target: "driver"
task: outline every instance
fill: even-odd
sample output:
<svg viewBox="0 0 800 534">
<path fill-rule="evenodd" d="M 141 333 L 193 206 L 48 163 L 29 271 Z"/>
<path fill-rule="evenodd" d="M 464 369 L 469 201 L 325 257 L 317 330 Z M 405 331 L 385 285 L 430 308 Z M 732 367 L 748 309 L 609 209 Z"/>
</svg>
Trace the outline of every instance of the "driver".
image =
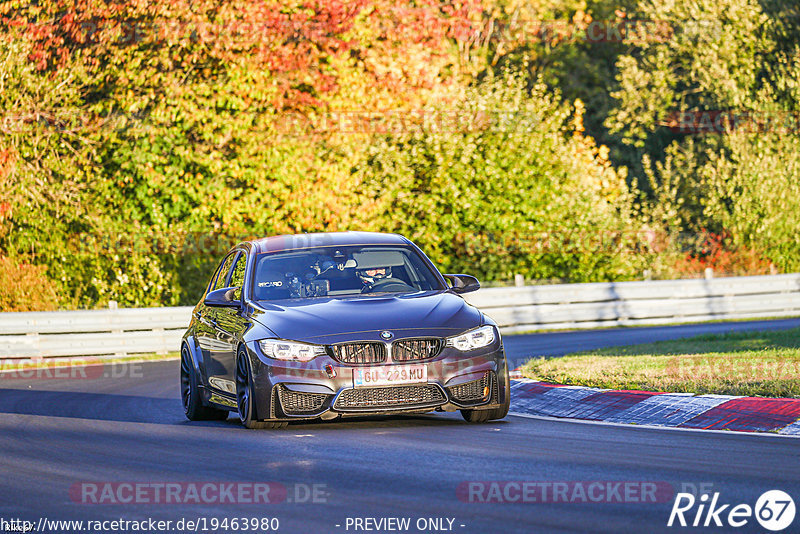
<svg viewBox="0 0 800 534">
<path fill-rule="evenodd" d="M 369 288 L 370 287 L 380 280 L 391 278 L 391 269 L 390 265 L 385 267 L 380 267 L 365 269 L 359 269 L 356 271 L 357 275 L 361 280 L 365 288 Z"/>
</svg>

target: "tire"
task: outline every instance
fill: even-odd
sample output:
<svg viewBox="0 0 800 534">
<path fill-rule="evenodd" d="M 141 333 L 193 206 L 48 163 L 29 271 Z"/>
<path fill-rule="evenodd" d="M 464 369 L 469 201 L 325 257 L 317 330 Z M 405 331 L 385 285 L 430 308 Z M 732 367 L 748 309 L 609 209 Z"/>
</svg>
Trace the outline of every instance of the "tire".
<svg viewBox="0 0 800 534">
<path fill-rule="evenodd" d="M 249 429 L 272 429 L 285 428 L 288 424 L 287 422 L 258 420 L 253 417 L 254 413 L 253 405 L 254 393 L 254 387 L 250 367 L 249 359 L 244 349 L 240 349 L 237 355 L 236 372 L 236 383 L 237 405 L 240 420 L 243 426 Z"/>
<path fill-rule="evenodd" d="M 460 411 L 463 417 L 467 422 L 477 424 L 484 423 L 493 420 L 501 419 L 505 418 L 509 411 L 510 407 L 510 378 L 508 369 L 506 364 L 504 375 L 505 394 L 505 400 L 503 404 L 496 408 L 488 410 L 478 410 L 474 409 L 470 410 L 465 409 Z"/>
<path fill-rule="evenodd" d="M 506 418 L 510 408 L 510 375 L 506 361 L 504 375 L 504 379 L 505 401 L 501 406 L 489 411 L 489 420 L 494 420 Z"/>
<path fill-rule="evenodd" d="M 489 419 L 489 415 L 492 410 L 461 409 L 460 411 L 463 417 L 467 422 L 475 424 L 486 423 Z"/>
<path fill-rule="evenodd" d="M 228 411 L 203 405 L 198 384 L 198 378 L 187 346 L 183 345 L 181 351 L 181 364 L 180 368 L 181 394 L 182 403 L 186 417 L 191 421 L 224 420 L 228 418 Z"/>
</svg>

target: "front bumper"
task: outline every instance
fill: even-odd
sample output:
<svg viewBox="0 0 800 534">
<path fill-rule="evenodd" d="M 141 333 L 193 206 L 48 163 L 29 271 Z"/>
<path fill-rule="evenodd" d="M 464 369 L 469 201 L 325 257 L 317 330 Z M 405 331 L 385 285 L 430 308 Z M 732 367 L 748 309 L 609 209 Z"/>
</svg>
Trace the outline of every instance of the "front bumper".
<svg viewBox="0 0 800 534">
<path fill-rule="evenodd" d="M 354 387 L 353 370 L 364 365 L 347 365 L 325 355 L 306 363 L 271 360 L 267 363 L 260 357 L 254 373 L 256 410 L 260 419 L 273 419 L 334 418 L 338 416 L 395 413 L 415 413 L 431 411 L 452 411 L 460 409 L 490 409 L 503 404 L 509 392 L 505 390 L 506 361 L 502 345 L 499 341 L 488 347 L 465 353 L 447 346 L 433 359 L 412 363 L 427 366 L 427 382 L 375 387 Z M 382 365 L 406 365 L 411 362 L 399 362 Z M 255 352 L 260 349 L 254 346 L 248 348 Z"/>
</svg>

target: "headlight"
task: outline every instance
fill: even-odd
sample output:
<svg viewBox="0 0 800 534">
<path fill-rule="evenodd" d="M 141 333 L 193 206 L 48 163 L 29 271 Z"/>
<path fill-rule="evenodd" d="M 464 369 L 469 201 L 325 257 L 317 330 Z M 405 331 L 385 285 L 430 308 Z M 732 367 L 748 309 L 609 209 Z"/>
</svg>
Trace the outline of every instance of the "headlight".
<svg viewBox="0 0 800 534">
<path fill-rule="evenodd" d="M 446 345 L 454 347 L 461 351 L 468 351 L 490 345 L 495 339 L 494 327 L 490 325 L 480 327 L 460 335 L 448 338 Z"/>
<path fill-rule="evenodd" d="M 325 348 L 318 345 L 272 339 L 259 340 L 260 347 L 266 356 L 281 360 L 309 361 L 315 357 L 325 353 Z"/>
</svg>

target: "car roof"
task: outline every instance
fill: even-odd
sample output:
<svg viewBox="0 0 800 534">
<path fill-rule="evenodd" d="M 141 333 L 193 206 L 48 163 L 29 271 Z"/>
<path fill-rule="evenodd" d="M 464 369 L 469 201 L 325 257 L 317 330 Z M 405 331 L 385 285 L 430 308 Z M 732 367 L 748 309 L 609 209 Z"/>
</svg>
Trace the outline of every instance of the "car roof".
<svg viewBox="0 0 800 534">
<path fill-rule="evenodd" d="M 363 245 L 408 245 L 412 243 L 400 234 L 354 231 L 347 232 L 311 233 L 276 236 L 250 241 L 256 253 L 274 252 L 326 246 Z"/>
</svg>

